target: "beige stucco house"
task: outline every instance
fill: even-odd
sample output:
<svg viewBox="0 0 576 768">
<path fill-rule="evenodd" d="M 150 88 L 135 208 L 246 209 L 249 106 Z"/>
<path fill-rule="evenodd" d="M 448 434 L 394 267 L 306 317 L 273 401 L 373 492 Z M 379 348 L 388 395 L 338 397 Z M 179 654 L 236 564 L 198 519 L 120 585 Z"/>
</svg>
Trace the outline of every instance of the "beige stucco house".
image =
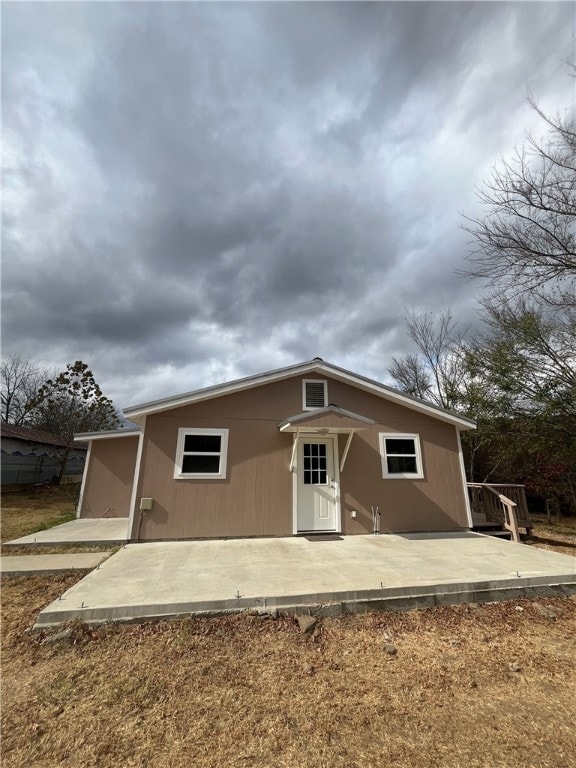
<svg viewBox="0 0 576 768">
<path fill-rule="evenodd" d="M 474 422 L 317 358 L 312 361 L 124 409 L 125 416 L 137 424 L 139 429 L 77 435 L 77 440 L 90 443 L 78 512 L 80 518 L 111 516 L 129 518 L 129 540 L 144 541 L 226 537 L 281 536 L 317 533 L 372 534 L 377 507 L 381 532 L 453 531 L 472 527 L 459 433 L 474 428 Z"/>
</svg>

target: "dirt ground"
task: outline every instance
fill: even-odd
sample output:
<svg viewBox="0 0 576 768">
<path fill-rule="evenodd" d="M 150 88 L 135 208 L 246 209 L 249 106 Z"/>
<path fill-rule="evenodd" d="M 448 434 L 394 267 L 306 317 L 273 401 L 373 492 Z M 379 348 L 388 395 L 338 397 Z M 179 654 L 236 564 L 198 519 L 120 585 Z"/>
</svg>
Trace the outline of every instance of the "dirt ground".
<svg viewBox="0 0 576 768">
<path fill-rule="evenodd" d="M 576 597 L 529 600 L 321 620 L 311 634 L 303 634 L 294 619 L 241 616 L 217 619 L 189 619 L 133 625 L 105 625 L 96 629 L 72 623 L 68 636 L 53 642 L 50 635 L 28 633 L 39 611 L 81 577 L 73 574 L 4 579 L 2 585 L 2 768 L 54 767 L 219 768 L 381 768 L 570 768 L 576 765 L 576 645 Z M 69 512 L 68 500 L 56 496 L 20 500 L 25 516 L 12 500 L 4 507 L 3 534 L 9 538 L 31 532 L 28 528 Z M 571 530 L 538 528 L 537 546 L 576 548 Z"/>
</svg>

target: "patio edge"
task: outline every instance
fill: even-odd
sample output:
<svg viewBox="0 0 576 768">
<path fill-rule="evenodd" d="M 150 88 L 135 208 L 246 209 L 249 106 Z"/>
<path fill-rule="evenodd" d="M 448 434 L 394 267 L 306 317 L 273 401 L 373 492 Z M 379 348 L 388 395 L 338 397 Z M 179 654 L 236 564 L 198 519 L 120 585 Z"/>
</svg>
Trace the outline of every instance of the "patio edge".
<svg viewBox="0 0 576 768">
<path fill-rule="evenodd" d="M 33 628 L 34 632 L 49 629 L 71 620 L 80 620 L 92 625 L 110 622 L 133 623 L 181 618 L 185 616 L 212 617 L 241 613 L 251 609 L 258 609 L 260 613 L 275 612 L 288 614 L 305 613 L 317 616 L 332 616 L 370 612 L 399 611 L 430 608 L 441 605 L 494 602 L 517 599 L 556 596 L 568 596 L 576 594 L 576 574 L 486 582 L 439 584 L 414 587 L 301 595 L 242 598 L 197 602 L 136 605 L 95 608 L 91 607 L 54 610 L 53 604 L 41 611 Z"/>
</svg>

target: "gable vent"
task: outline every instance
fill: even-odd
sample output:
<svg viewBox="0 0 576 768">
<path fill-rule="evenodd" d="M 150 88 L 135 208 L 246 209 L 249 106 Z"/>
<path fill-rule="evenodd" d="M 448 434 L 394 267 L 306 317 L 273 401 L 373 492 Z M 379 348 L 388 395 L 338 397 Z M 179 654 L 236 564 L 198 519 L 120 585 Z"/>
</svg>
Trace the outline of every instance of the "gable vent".
<svg viewBox="0 0 576 768">
<path fill-rule="evenodd" d="M 312 381 L 304 381 L 304 409 L 315 409 L 324 408 L 327 403 L 327 381 Z"/>
</svg>

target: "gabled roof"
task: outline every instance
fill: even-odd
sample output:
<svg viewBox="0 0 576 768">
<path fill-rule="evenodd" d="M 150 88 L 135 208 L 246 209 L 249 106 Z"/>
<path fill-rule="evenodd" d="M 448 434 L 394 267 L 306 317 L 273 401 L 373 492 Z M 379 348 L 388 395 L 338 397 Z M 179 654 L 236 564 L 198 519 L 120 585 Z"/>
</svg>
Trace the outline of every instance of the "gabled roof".
<svg viewBox="0 0 576 768">
<path fill-rule="evenodd" d="M 475 429 L 474 421 L 402 392 L 376 381 L 331 364 L 318 358 L 309 361 L 185 393 L 180 395 L 128 407 L 122 410 L 126 417 L 137 422 L 148 415 L 223 396 L 300 375 L 316 374 L 325 375 L 406 407 L 429 416 L 454 425 L 461 429 Z"/>
<path fill-rule="evenodd" d="M 8 438 L 24 440 L 24 441 L 57 446 L 60 447 L 67 447 L 67 442 L 63 438 L 48 432 L 25 426 L 19 426 L 5 423 L 1 423 L 1 435 Z"/>
</svg>

